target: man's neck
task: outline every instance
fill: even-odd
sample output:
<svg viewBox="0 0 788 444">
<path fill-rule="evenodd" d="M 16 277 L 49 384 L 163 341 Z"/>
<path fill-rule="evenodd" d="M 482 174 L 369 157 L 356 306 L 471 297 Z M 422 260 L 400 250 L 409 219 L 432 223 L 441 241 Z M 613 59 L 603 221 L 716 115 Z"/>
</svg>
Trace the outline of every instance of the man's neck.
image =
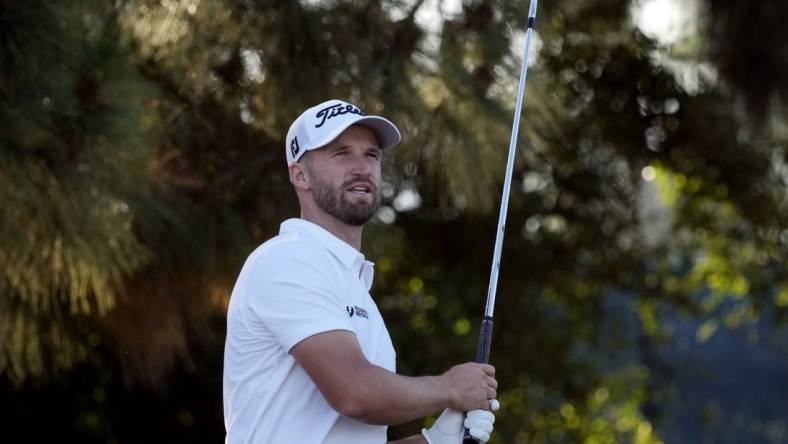
<svg viewBox="0 0 788 444">
<path fill-rule="evenodd" d="M 359 251 L 361 250 L 361 243 L 363 230 L 363 226 L 353 226 L 340 221 L 332 216 L 324 213 L 315 213 L 302 211 L 300 218 L 320 226 L 328 231 L 332 234 Z"/>
</svg>

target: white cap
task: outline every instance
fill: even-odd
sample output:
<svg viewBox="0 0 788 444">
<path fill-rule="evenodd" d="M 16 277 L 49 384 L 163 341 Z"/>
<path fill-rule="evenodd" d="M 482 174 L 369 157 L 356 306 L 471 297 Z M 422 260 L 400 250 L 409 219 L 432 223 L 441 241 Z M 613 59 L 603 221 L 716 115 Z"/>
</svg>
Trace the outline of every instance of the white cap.
<svg viewBox="0 0 788 444">
<path fill-rule="evenodd" d="M 401 138 L 398 128 L 389 120 L 379 116 L 368 116 L 359 108 L 349 103 L 339 100 L 329 100 L 311 108 L 302 113 L 293 123 L 289 129 L 286 140 L 286 153 L 288 166 L 296 162 L 308 151 L 323 147 L 331 142 L 350 126 L 357 124 L 365 126 L 372 130 L 376 137 L 380 148 L 383 149 L 391 147 L 399 143 Z"/>
</svg>

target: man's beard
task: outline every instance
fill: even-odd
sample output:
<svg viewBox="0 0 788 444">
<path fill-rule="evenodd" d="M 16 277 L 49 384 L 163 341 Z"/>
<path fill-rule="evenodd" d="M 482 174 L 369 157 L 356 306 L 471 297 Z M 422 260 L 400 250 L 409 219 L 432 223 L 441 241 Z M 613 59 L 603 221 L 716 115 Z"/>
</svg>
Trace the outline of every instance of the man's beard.
<svg viewBox="0 0 788 444">
<path fill-rule="evenodd" d="M 335 218 L 349 225 L 356 226 L 362 226 L 374 215 L 380 204 L 380 194 L 377 187 L 368 182 L 367 183 L 371 188 L 371 192 L 373 199 L 371 203 L 363 202 L 354 203 L 349 201 L 345 196 L 345 192 L 352 182 L 356 182 L 356 180 L 344 184 L 338 189 L 325 182 L 317 174 L 312 174 L 312 191 L 314 199 L 318 207 Z"/>
</svg>

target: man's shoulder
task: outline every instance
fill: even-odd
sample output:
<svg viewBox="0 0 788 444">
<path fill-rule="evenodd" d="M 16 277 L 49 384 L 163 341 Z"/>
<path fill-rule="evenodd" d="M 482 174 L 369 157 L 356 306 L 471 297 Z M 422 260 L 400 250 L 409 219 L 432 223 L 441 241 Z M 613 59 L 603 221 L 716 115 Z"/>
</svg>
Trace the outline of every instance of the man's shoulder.
<svg viewBox="0 0 788 444">
<path fill-rule="evenodd" d="M 273 237 L 256 248 L 250 255 L 247 262 L 258 266 L 278 268 L 287 266 L 294 263 L 303 264 L 320 264 L 325 265 L 327 261 L 331 257 L 330 253 L 313 240 L 295 233 L 284 233 Z"/>
<path fill-rule="evenodd" d="M 243 287 L 264 288 L 271 286 L 281 287 L 283 285 L 290 290 L 317 284 L 333 287 L 337 284 L 338 269 L 337 264 L 329 252 L 310 239 L 286 234 L 277 236 L 267 241 L 255 249 L 246 260 L 239 277 L 239 285 Z"/>
</svg>

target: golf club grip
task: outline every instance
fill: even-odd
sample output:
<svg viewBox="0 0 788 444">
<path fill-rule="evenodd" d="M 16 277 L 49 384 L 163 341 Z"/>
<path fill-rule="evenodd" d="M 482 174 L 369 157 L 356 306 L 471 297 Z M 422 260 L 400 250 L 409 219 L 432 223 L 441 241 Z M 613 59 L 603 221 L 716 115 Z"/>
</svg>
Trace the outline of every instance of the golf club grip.
<svg viewBox="0 0 788 444">
<path fill-rule="evenodd" d="M 493 319 L 489 316 L 485 316 L 482 321 L 477 349 L 475 362 L 489 364 L 493 326 Z M 478 440 L 470 435 L 469 429 L 465 428 L 464 433 L 463 444 L 478 444 Z"/>
<path fill-rule="evenodd" d="M 489 316 L 484 316 L 481 325 L 479 338 L 476 355 L 475 362 L 489 364 L 493 325 L 493 319 Z"/>
</svg>

